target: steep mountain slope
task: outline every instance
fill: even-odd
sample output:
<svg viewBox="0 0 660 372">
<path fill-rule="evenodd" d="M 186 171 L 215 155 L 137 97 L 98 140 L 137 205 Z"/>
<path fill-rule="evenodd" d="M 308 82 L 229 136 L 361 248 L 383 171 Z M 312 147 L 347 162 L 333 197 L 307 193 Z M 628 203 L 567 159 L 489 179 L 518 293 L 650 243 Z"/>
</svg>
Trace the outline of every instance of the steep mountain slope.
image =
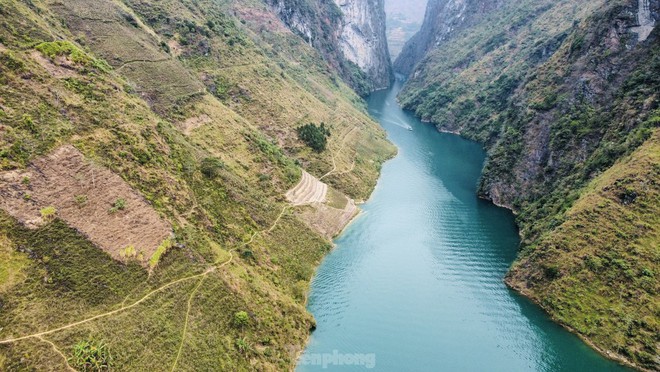
<svg viewBox="0 0 660 372">
<path fill-rule="evenodd" d="M 472 23 L 453 25 L 463 17 L 449 19 L 450 26 L 430 20 L 435 43 L 415 67 L 400 97 L 402 104 L 442 130 L 455 132 L 484 143 L 490 152 L 480 187 L 480 195 L 517 212 L 523 243 L 520 259 L 507 281 L 537 301 L 554 317 L 587 338 L 607 354 L 649 369 L 658 369 L 658 283 L 655 274 L 660 270 L 657 213 L 657 157 L 644 157 L 650 168 L 636 166 L 641 155 L 657 151 L 658 104 L 660 47 L 657 31 L 648 32 L 660 8 L 660 2 L 630 0 L 581 2 L 567 1 L 504 1 Z M 633 195 L 644 195 L 638 206 L 628 202 L 623 189 L 629 181 Z M 466 15 L 481 11 L 465 2 L 455 1 L 455 6 L 465 6 Z M 646 142 L 633 159 L 617 164 Z M 604 201 L 615 196 L 621 198 L 618 204 Z M 594 270 L 590 265 L 596 259 L 603 264 Z M 618 234 L 616 239 L 603 238 L 613 233 Z M 594 202 L 604 205 L 594 211 Z M 620 295 L 625 287 L 631 295 Z"/>
<path fill-rule="evenodd" d="M 184 370 L 290 370 L 314 323 L 303 304 L 311 273 L 331 244 L 297 217 L 301 212 L 286 202 L 283 194 L 301 178 L 300 164 L 311 173 L 353 197 L 366 199 L 375 183 L 381 163 L 395 152 L 377 125 L 368 118 L 357 95 L 348 89 L 314 49 L 288 30 L 261 1 L 37 1 L 0 0 L 0 197 L 14 205 L 37 208 L 39 224 L 22 224 L 14 217 L 19 209 L 0 210 L 0 370 L 64 370 L 82 361 L 73 357 L 88 342 L 110 352 L 116 370 L 161 370 L 175 367 Z M 158 247 L 129 244 L 111 257 L 97 241 L 96 229 L 74 229 L 69 222 L 77 207 L 76 224 L 106 218 L 113 229 L 136 222 L 131 216 L 149 216 L 164 221 L 162 231 L 173 231 Z M 311 122 L 325 122 L 331 129 L 328 151 L 316 153 L 297 140 L 295 127 Z M 58 179 L 49 176 L 60 166 L 72 170 Z M 120 230 L 113 233 L 118 242 L 125 238 Z M 38 177 L 27 175 L 47 169 Z"/>
<path fill-rule="evenodd" d="M 386 20 L 383 0 L 358 1 L 354 0 L 340 0 L 319 2 L 308 0 L 265 0 L 290 29 L 297 33 L 324 55 L 326 59 L 359 94 L 364 95 L 375 90 L 387 88 L 392 80 L 392 72 L 386 37 Z"/>
</svg>

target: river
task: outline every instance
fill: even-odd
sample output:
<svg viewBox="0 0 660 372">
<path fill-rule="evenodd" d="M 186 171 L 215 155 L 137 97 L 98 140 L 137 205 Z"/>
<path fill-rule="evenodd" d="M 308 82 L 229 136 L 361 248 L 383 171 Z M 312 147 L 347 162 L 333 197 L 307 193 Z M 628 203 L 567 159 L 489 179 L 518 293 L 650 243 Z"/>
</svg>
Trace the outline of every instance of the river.
<svg viewBox="0 0 660 372">
<path fill-rule="evenodd" d="M 476 198 L 476 189 L 485 156 L 480 145 L 451 134 L 438 133 L 432 125 L 422 123 L 399 108 L 395 99 L 402 83 L 398 82 L 393 88 L 372 94 L 368 99 L 369 112 L 386 130 L 390 139 L 399 149 L 398 156 L 383 166 L 381 178 L 370 200 L 362 206 L 363 212 L 336 241 L 336 249 L 325 258 L 313 281 L 307 307 L 318 321 L 306 351 L 299 361 L 297 371 L 336 370 L 433 371 L 619 371 L 625 368 L 602 357 L 573 335 L 554 323 L 537 307 L 505 286 L 502 279 L 517 254 L 518 236 L 512 213 Z"/>
</svg>

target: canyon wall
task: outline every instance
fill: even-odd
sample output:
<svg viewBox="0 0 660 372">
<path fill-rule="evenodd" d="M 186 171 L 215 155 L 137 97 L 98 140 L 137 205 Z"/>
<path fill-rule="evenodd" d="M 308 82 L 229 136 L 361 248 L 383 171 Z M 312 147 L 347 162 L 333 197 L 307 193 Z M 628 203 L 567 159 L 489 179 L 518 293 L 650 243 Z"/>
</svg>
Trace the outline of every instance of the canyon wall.
<svg viewBox="0 0 660 372">
<path fill-rule="evenodd" d="M 310 45 L 314 46 L 335 69 L 359 94 L 364 95 L 376 90 L 388 87 L 393 76 L 385 33 L 386 23 L 383 0 L 336 0 L 332 2 L 317 2 L 301 0 L 266 0 L 267 3 L 289 29 L 303 37 Z"/>
</svg>

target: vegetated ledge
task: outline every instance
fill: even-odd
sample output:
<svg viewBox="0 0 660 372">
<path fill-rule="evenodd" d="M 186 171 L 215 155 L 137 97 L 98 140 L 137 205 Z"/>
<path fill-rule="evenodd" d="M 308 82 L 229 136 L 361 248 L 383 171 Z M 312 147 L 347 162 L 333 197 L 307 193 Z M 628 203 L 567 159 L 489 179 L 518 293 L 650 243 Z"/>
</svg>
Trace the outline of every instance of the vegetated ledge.
<svg viewBox="0 0 660 372">
<path fill-rule="evenodd" d="M 547 308 L 539 301 L 534 296 L 530 291 L 521 287 L 508 276 L 504 280 L 505 284 L 511 289 L 521 294 L 527 298 L 542 309 L 547 316 L 554 322 L 575 335 L 582 341 L 594 350 L 606 358 L 626 366 L 634 368 L 639 370 L 652 372 L 653 370 L 645 368 L 633 363 L 621 355 L 602 348 L 598 346 L 587 337 L 582 334 L 572 327 L 551 314 Z"/>
<path fill-rule="evenodd" d="M 660 202 L 660 166 L 660 130 L 656 129 L 650 138 L 630 155 L 622 159 L 583 188 L 580 197 L 567 212 L 563 223 L 540 238 L 535 249 L 524 249 L 504 280 L 508 286 L 529 298 L 550 315 L 553 320 L 577 335 L 591 347 L 609 359 L 642 370 L 657 370 L 659 360 L 652 350 L 658 326 L 654 301 L 659 286 L 652 268 L 658 254 Z M 630 322 L 626 330 L 622 330 L 618 322 Z M 573 310 L 585 306 L 589 311 Z M 625 340 L 625 344 L 618 343 L 618 338 Z M 637 298 L 633 303 L 625 298 Z M 618 297 L 609 294 L 620 293 Z M 577 286 L 573 283 L 585 283 Z"/>
</svg>

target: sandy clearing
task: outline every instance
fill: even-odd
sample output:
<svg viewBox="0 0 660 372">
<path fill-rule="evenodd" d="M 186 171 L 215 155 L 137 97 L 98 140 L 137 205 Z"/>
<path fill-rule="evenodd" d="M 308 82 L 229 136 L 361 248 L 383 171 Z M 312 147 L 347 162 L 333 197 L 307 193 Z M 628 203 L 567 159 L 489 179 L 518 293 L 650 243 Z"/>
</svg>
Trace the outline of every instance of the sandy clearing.
<svg viewBox="0 0 660 372">
<path fill-rule="evenodd" d="M 44 208 L 55 207 L 57 216 L 84 235 L 93 243 L 118 260 L 125 260 L 121 253 L 126 247 L 133 246 L 141 263 L 146 266 L 149 260 L 160 244 L 172 234 L 171 226 L 157 214 L 144 198 L 129 186 L 121 177 L 109 170 L 94 164 L 88 160 L 73 146 L 65 145 L 48 155 L 36 160 L 24 170 L 0 173 L 0 207 L 25 225 L 31 228 L 42 226 L 45 222 L 41 212 Z M 125 205 L 124 209 L 112 210 L 118 200 L 123 200 Z"/>
<path fill-rule="evenodd" d="M 185 135 L 191 135 L 192 131 L 200 127 L 213 121 L 209 115 L 205 114 L 201 114 L 201 115 L 188 118 L 181 124 L 181 128 Z"/>
</svg>

